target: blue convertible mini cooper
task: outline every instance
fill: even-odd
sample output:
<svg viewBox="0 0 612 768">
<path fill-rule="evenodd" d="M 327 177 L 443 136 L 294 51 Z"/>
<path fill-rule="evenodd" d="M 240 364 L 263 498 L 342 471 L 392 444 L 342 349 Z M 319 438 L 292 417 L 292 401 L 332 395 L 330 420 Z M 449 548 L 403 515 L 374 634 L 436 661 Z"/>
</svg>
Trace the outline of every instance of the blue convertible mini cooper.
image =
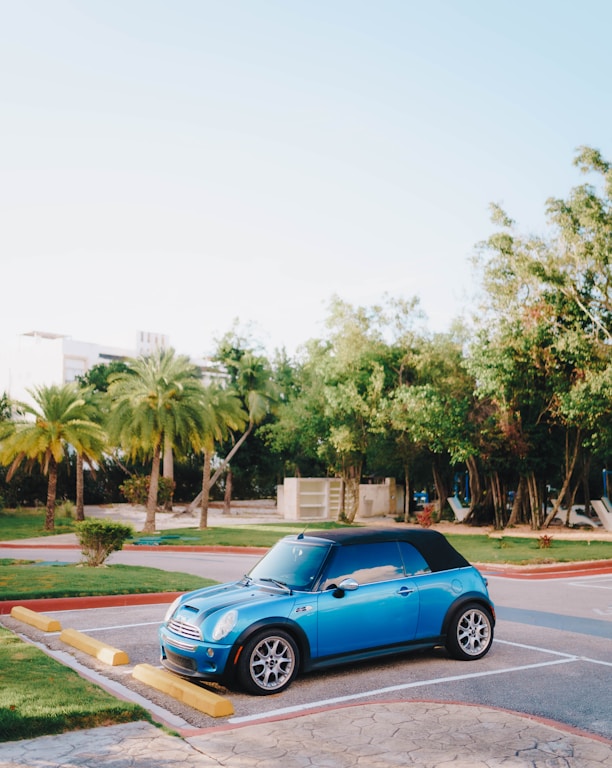
<svg viewBox="0 0 612 768">
<path fill-rule="evenodd" d="M 182 595 L 170 606 L 160 631 L 162 665 L 183 677 L 238 685 L 252 694 L 272 694 L 284 690 L 298 673 L 346 662 L 442 645 L 453 658 L 472 660 L 484 656 L 492 645 L 495 614 L 484 579 L 441 534 L 427 529 L 375 530 L 365 529 L 339 529 L 282 538 L 249 573 L 237 582 L 205 588 Z"/>
</svg>

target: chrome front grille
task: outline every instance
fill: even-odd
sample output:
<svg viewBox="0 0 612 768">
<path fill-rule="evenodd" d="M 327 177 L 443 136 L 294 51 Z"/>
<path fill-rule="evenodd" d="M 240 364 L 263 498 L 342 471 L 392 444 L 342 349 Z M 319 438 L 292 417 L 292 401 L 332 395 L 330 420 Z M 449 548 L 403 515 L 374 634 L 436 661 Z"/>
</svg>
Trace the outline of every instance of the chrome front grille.
<svg viewBox="0 0 612 768">
<path fill-rule="evenodd" d="M 202 640 L 202 637 L 200 628 L 188 622 L 173 617 L 168 623 L 168 627 L 172 632 L 181 636 L 195 640 Z"/>
<path fill-rule="evenodd" d="M 166 659 L 177 667 L 193 672 L 197 671 L 195 660 L 181 656 L 170 651 L 166 651 Z"/>
</svg>

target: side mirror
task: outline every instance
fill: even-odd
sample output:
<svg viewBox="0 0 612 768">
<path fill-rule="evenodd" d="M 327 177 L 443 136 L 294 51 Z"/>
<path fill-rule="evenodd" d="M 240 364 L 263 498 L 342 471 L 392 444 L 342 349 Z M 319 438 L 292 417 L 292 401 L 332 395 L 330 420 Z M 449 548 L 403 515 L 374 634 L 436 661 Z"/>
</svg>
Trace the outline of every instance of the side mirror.
<svg viewBox="0 0 612 768">
<path fill-rule="evenodd" d="M 346 591 L 355 591 L 359 586 L 358 582 L 354 579 L 350 578 L 345 578 L 333 592 L 333 596 L 337 598 L 343 598 Z"/>
</svg>

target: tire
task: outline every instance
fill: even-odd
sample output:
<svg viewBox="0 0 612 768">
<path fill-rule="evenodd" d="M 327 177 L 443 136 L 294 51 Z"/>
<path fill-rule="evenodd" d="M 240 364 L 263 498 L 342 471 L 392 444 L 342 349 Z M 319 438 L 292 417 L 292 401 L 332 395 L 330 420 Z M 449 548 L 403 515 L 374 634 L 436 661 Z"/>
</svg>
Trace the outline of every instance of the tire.
<svg viewBox="0 0 612 768">
<path fill-rule="evenodd" d="M 450 621 L 447 634 L 446 645 L 447 650 L 453 658 L 461 660 L 475 660 L 483 657 L 490 649 L 493 639 L 493 620 L 490 611 L 485 607 L 477 603 L 470 603 L 461 607 L 453 616 Z"/>
<path fill-rule="evenodd" d="M 296 676 L 299 666 L 299 652 L 296 642 L 289 634 L 281 630 L 270 630 L 259 632 L 246 642 L 237 664 L 237 679 L 242 688 L 249 693 L 257 695 L 266 695 L 278 693 L 286 689 Z"/>
</svg>

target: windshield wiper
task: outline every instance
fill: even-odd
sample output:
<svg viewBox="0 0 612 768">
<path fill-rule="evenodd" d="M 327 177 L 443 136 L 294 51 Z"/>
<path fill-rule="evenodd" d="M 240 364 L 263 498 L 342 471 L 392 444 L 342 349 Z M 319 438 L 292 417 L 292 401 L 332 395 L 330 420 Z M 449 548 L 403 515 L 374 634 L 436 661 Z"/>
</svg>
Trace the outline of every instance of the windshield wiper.
<svg viewBox="0 0 612 768">
<path fill-rule="evenodd" d="M 270 577 L 265 577 L 265 578 L 258 579 L 263 582 L 269 582 L 282 589 L 286 590 L 290 595 L 294 591 L 285 583 Z"/>
</svg>

